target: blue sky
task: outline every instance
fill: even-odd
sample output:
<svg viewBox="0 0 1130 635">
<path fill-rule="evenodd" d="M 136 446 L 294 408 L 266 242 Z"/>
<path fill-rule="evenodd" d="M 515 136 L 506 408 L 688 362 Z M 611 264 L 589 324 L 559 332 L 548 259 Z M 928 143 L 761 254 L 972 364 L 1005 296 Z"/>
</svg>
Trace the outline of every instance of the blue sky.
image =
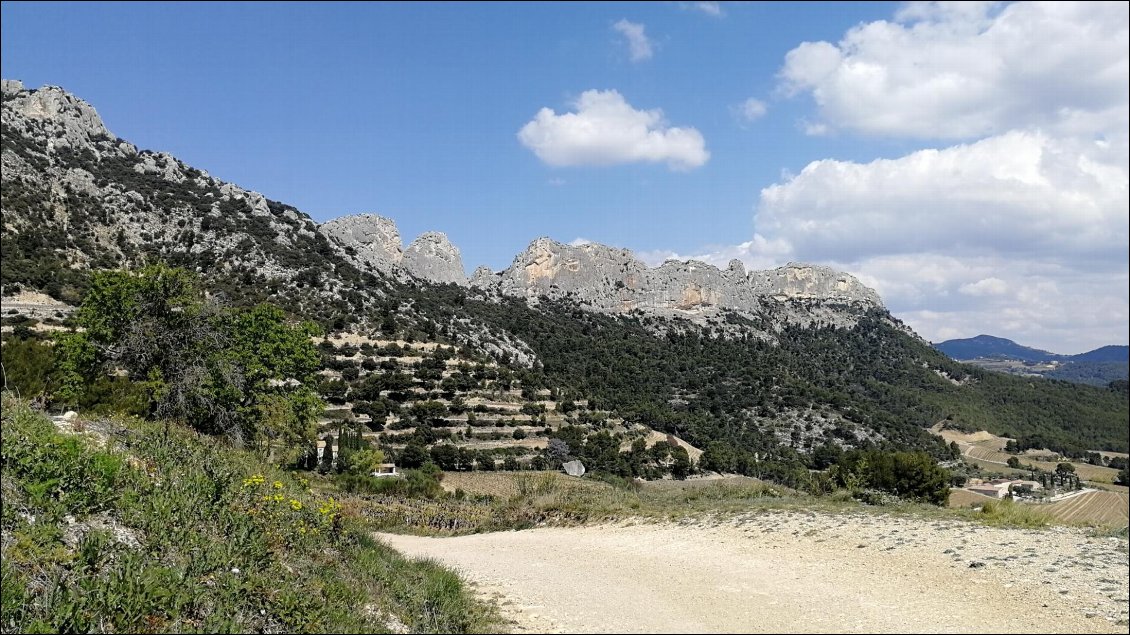
<svg viewBox="0 0 1130 635">
<path fill-rule="evenodd" d="M 695 257 L 723 265 L 732 256 L 760 269 L 799 259 L 838 266 L 877 288 L 893 313 L 932 341 L 987 332 L 1061 352 L 1077 352 L 1127 338 L 1127 5 L 1066 6 L 973 4 L 811 3 L 267 4 L 63 4 L 3 3 L 1 71 L 29 86 L 59 85 L 95 105 L 110 130 L 143 148 L 170 152 L 195 167 L 301 209 L 320 221 L 365 211 L 394 218 L 406 242 L 425 230 L 444 231 L 462 251 L 466 267 L 504 268 L 533 238 L 584 239 L 631 248 L 654 265 L 666 257 Z"/>
</svg>

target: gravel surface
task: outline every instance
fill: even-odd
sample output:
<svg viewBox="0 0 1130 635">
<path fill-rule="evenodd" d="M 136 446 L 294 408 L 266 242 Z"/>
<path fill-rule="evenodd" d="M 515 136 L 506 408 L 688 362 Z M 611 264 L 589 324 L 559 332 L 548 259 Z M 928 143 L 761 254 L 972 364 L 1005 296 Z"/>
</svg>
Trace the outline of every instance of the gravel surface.
<svg viewBox="0 0 1130 635">
<path fill-rule="evenodd" d="M 660 524 L 631 521 L 601 526 L 538 529 L 447 538 L 377 534 L 406 555 L 434 558 L 458 570 L 485 596 L 496 599 L 514 632 L 941 632 L 964 633 L 1021 632 L 1127 632 L 1130 574 L 1126 539 L 1089 537 L 1086 530 L 1070 528 L 1039 530 L 1000 529 L 947 520 L 806 512 L 770 512 L 744 515 L 725 521 L 688 521 Z"/>
</svg>

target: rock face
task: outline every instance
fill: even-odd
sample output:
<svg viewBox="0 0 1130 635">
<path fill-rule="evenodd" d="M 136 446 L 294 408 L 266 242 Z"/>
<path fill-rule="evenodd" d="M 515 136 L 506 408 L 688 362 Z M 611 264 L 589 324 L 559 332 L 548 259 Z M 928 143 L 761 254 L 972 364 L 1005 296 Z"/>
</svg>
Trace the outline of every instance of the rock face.
<svg viewBox="0 0 1130 635">
<path fill-rule="evenodd" d="M 399 232 L 393 220 L 373 214 L 361 214 L 340 217 L 325 223 L 318 228 L 320 232 L 341 244 L 352 256 L 354 263 L 360 267 L 376 270 L 406 281 L 408 275 L 430 282 L 466 285 L 467 279 L 459 249 L 441 232 L 427 232 L 416 238 L 407 249 L 403 249 Z"/>
<path fill-rule="evenodd" d="M 356 264 L 388 273 L 393 271 L 402 261 L 404 257 L 400 235 L 395 223 L 390 219 L 374 214 L 359 214 L 333 219 L 319 226 L 320 232 L 354 249 L 353 259 Z"/>
<path fill-rule="evenodd" d="M 418 278 L 438 283 L 448 283 L 466 286 L 467 279 L 460 252 L 456 246 L 451 243 L 445 234 L 437 232 L 426 232 L 415 239 L 404 253 L 403 262 L 405 267 L 410 273 Z"/>
<path fill-rule="evenodd" d="M 539 297 L 573 300 L 592 310 L 613 313 L 623 313 L 639 309 L 652 314 L 693 318 L 713 315 L 724 309 L 750 314 L 760 313 L 767 303 L 791 300 L 810 300 L 820 304 L 847 304 L 862 308 L 882 306 L 879 296 L 850 275 L 820 266 L 792 263 L 774 270 L 746 272 L 743 263 L 734 259 L 725 270 L 700 261 L 669 261 L 655 268 L 649 268 L 629 251 L 592 243 L 575 246 L 563 244 L 547 238 L 539 238 L 515 258 L 510 267 L 496 275 L 477 269 L 471 286 L 536 302 Z"/>
<path fill-rule="evenodd" d="M 5 123 L 22 133 L 26 132 L 31 122 L 41 123 L 50 122 L 60 134 L 50 140 L 53 147 L 68 146 L 74 149 L 90 148 L 92 140 L 112 137 L 94 107 L 56 86 L 45 86 L 39 89 L 27 90 L 19 80 L 2 80 L 2 93 L 7 116 Z"/>
<path fill-rule="evenodd" d="M 803 299 L 818 299 L 861 304 L 882 307 L 882 302 L 878 294 L 851 275 L 827 267 L 802 263 L 790 263 L 773 270 L 751 272 L 748 277 L 750 283 L 758 294 L 769 296 L 780 300 L 796 298 Z"/>
</svg>

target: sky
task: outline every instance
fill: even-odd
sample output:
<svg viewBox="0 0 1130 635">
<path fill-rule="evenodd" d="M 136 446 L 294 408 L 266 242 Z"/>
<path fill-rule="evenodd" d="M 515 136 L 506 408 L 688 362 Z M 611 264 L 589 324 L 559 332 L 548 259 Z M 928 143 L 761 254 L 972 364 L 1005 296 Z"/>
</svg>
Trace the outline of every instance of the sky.
<svg viewBox="0 0 1130 635">
<path fill-rule="evenodd" d="M 1128 222 L 1130 171 L 1130 6 L 1126 3 L 757 3 L 735 2 L 577 3 L 2 3 L 1 74 L 30 86 L 59 85 L 94 105 L 112 132 L 147 150 L 165 151 L 219 178 L 295 206 L 321 222 L 346 214 L 375 213 L 395 219 L 405 243 L 424 231 L 444 231 L 461 250 L 466 268 L 504 269 L 536 237 L 628 247 L 653 266 L 668 258 L 694 258 L 724 266 L 734 257 L 759 270 L 795 261 L 824 264 L 849 272 L 879 292 L 889 310 L 930 342 L 988 333 L 1063 354 L 1127 342 L 1130 323 Z"/>
</svg>

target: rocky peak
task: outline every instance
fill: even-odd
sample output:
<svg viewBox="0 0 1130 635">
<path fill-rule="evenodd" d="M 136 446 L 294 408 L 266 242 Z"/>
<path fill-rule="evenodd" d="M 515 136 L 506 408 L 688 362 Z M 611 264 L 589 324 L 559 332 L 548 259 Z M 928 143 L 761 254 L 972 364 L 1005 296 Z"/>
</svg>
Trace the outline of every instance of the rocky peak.
<svg viewBox="0 0 1130 635">
<path fill-rule="evenodd" d="M 388 273 L 402 262 L 404 256 L 399 232 L 394 221 L 388 218 L 374 214 L 363 213 L 355 215 L 343 216 L 329 221 L 319 226 L 320 232 L 354 250 L 353 259 L 360 266 Z"/>
<path fill-rule="evenodd" d="M 373 214 L 356 214 L 331 220 L 319 226 L 319 231 L 352 251 L 353 262 L 363 268 L 372 269 L 407 280 L 407 275 L 431 282 L 467 285 L 467 280 L 459 250 L 444 234 L 437 232 L 426 232 L 415 239 L 406 249 L 402 247 L 401 237 L 395 222 L 388 218 Z"/>
<path fill-rule="evenodd" d="M 441 232 L 426 232 L 415 239 L 404 252 L 403 263 L 407 271 L 418 278 L 434 282 L 467 285 L 467 279 L 459 249 Z"/>
<path fill-rule="evenodd" d="M 112 137 L 94 107 L 57 86 L 45 86 L 39 89 L 26 89 L 19 80 L 3 80 L 2 87 L 5 115 L 13 113 L 19 117 L 5 117 L 5 124 L 16 126 L 19 133 L 28 134 L 25 123 L 33 121 L 52 127 L 49 143 L 53 145 L 68 145 L 76 149 L 92 147 L 93 141 L 107 139 Z"/>
<path fill-rule="evenodd" d="M 750 283 L 758 293 L 780 300 L 787 299 L 813 299 L 833 301 L 862 303 L 882 307 L 882 302 L 877 293 L 849 274 L 824 266 L 793 262 L 773 270 L 752 272 L 749 274 Z"/>
</svg>

